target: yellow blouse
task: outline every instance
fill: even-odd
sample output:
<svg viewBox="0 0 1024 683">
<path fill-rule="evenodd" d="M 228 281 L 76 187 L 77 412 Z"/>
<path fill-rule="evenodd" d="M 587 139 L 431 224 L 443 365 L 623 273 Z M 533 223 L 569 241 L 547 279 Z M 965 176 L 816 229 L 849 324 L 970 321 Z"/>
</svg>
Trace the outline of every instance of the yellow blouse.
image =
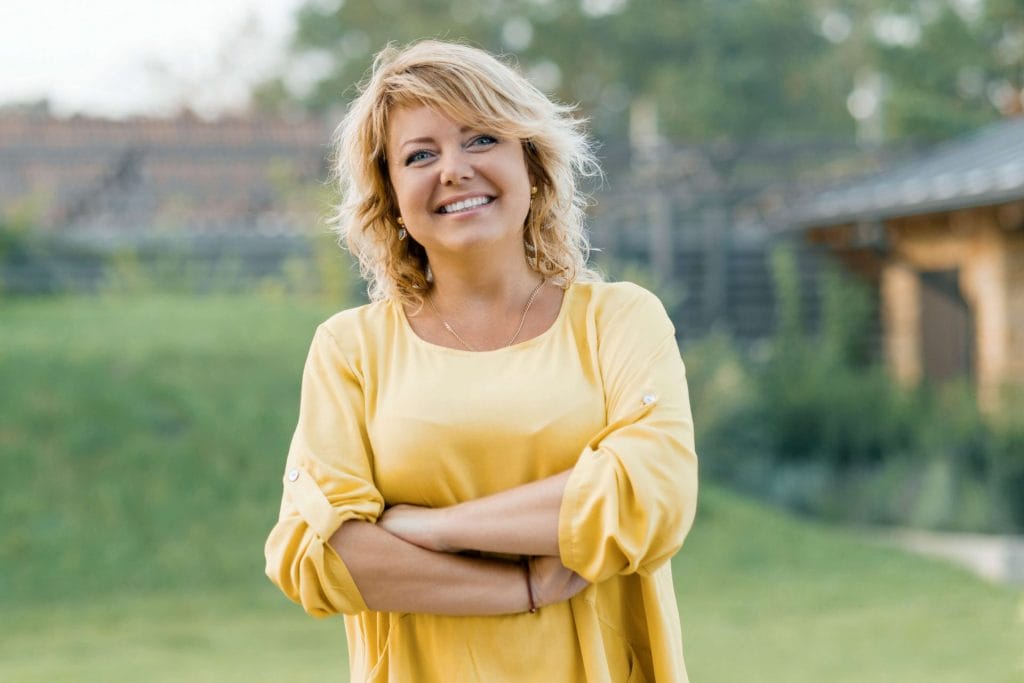
<svg viewBox="0 0 1024 683">
<path fill-rule="evenodd" d="M 315 616 L 344 613 L 353 682 L 559 682 L 686 681 L 677 606 L 669 560 L 678 550 L 694 519 L 697 488 L 697 463 L 685 373 L 670 321 L 657 297 L 631 283 L 576 283 L 567 290 L 556 322 L 540 336 L 498 351 L 470 352 L 433 345 L 414 334 L 399 304 L 382 301 L 336 314 L 317 329 L 304 370 L 299 420 L 286 463 L 281 514 L 266 543 L 267 574 L 285 594 Z M 572 468 L 560 510 L 558 538 L 562 562 L 593 584 L 570 600 L 541 608 L 537 614 L 469 617 L 369 612 L 344 563 L 326 541 L 348 519 L 376 521 L 386 505 L 450 506 L 556 474 Z"/>
</svg>

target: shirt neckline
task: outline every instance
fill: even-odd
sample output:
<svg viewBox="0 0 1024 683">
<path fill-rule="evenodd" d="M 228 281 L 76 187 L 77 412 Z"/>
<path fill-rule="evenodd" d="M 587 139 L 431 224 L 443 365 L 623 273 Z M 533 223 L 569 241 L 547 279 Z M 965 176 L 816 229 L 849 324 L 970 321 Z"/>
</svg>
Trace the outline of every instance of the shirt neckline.
<svg viewBox="0 0 1024 683">
<path fill-rule="evenodd" d="M 576 283 L 574 283 L 564 290 L 558 314 L 550 326 L 539 334 L 535 336 L 512 345 L 495 349 L 476 351 L 445 346 L 428 341 L 419 336 L 413 329 L 408 320 L 404 307 L 398 301 L 390 301 L 392 307 L 396 309 L 400 324 L 407 336 L 411 337 L 416 344 L 434 351 L 449 353 L 455 355 L 481 357 L 497 355 L 526 349 L 541 343 L 546 339 L 554 334 L 556 329 L 560 328 L 569 308 L 569 298 L 573 293 L 576 287 Z"/>
</svg>

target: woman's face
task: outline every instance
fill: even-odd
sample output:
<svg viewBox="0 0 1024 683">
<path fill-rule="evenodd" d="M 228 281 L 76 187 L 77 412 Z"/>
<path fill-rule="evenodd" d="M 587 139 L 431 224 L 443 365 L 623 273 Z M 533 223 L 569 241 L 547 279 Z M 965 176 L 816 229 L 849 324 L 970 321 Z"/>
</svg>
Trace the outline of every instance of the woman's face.
<svg viewBox="0 0 1024 683">
<path fill-rule="evenodd" d="M 390 119 L 386 146 L 389 174 L 403 220 L 410 235 L 425 248 L 429 256 L 464 254 L 479 248 L 506 248 L 523 255 L 523 226 L 529 209 L 531 182 L 522 145 L 519 139 L 499 136 L 491 131 L 470 128 L 424 105 L 396 108 Z"/>
</svg>

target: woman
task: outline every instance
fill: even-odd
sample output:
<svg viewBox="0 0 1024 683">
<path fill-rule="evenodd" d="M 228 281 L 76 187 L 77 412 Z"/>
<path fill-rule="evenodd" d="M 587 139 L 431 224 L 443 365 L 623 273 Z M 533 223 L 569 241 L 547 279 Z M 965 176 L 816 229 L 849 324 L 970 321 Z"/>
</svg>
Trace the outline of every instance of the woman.
<svg viewBox="0 0 1024 683">
<path fill-rule="evenodd" d="M 484 52 L 461 45 L 429 41 L 379 53 L 371 75 L 339 129 L 339 171 L 343 199 L 336 222 L 369 283 L 372 304 L 336 314 L 318 328 L 304 369 L 299 420 L 287 460 L 280 517 L 266 544 L 267 575 L 314 616 L 345 613 L 352 681 L 686 681 L 669 559 L 679 548 L 695 514 L 697 469 L 685 376 L 671 324 L 656 297 L 632 284 L 603 284 L 585 265 L 586 247 L 577 177 L 595 167 L 579 123 L 510 68 Z"/>
</svg>

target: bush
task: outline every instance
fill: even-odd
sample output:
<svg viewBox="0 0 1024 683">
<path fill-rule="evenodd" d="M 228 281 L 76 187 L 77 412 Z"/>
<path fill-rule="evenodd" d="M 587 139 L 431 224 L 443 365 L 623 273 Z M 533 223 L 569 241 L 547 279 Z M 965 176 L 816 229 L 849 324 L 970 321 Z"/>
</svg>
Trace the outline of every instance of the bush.
<svg viewBox="0 0 1024 683">
<path fill-rule="evenodd" d="M 1008 411 L 1001 421 L 980 413 L 971 388 L 964 382 L 907 391 L 896 385 L 870 355 L 871 305 L 865 288 L 834 273 L 827 274 L 823 294 L 823 317 L 819 334 L 812 338 L 802 331 L 795 260 L 783 250 L 773 256 L 779 315 L 778 334 L 760 354 L 740 355 L 725 337 L 712 337 L 688 349 L 686 354 L 703 469 L 707 475 L 758 496 L 806 513 L 849 521 L 984 531 L 1024 531 L 1024 427 L 1019 417 L 1024 411 Z"/>
<path fill-rule="evenodd" d="M 150 235 L 116 246 L 99 242 L 81 241 L 32 229 L 27 222 L 0 222 L 0 295 L 81 294 L 137 295 L 168 294 L 235 294 L 257 290 L 272 296 L 312 296 L 334 301 L 358 299 L 357 282 L 349 257 L 326 232 L 283 238 L 239 235 L 194 237 Z"/>
</svg>

